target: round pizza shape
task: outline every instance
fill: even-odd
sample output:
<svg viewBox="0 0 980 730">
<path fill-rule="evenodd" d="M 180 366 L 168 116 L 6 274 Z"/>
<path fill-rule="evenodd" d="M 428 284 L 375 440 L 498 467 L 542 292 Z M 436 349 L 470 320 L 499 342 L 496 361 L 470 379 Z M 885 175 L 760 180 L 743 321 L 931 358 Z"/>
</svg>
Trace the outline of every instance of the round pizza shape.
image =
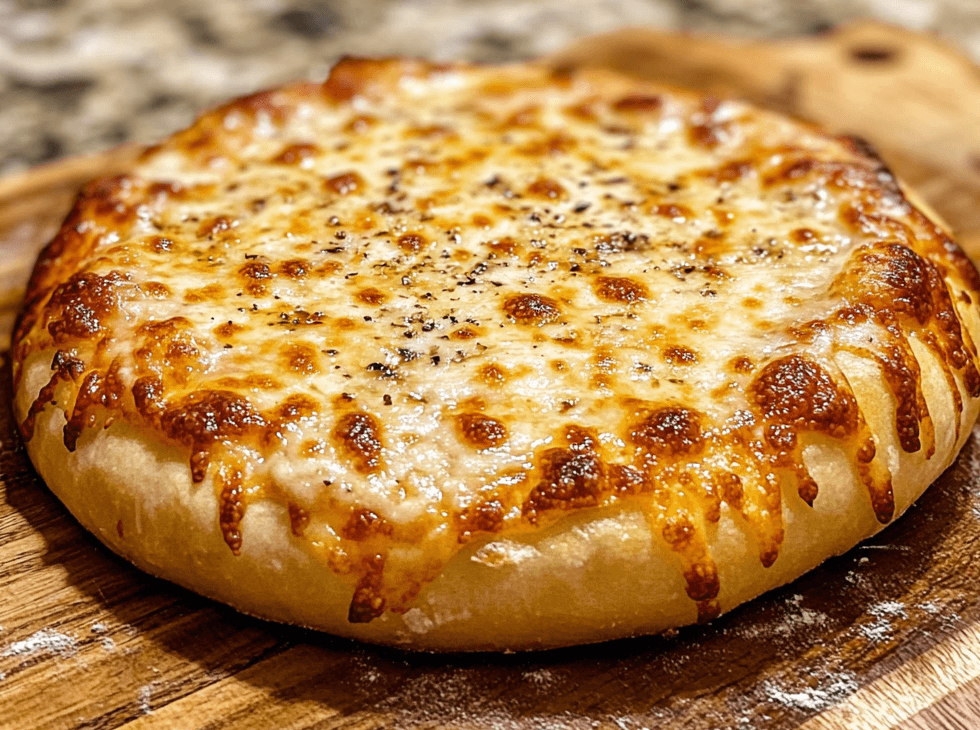
<svg viewBox="0 0 980 730">
<path fill-rule="evenodd" d="M 652 85 L 607 72 L 558 70 L 535 64 L 489 67 L 346 58 L 323 84 L 299 84 L 233 101 L 146 152 L 128 174 L 90 183 L 36 265 L 14 338 L 15 411 L 24 440 L 39 473 L 80 522 L 107 546 L 145 570 L 253 614 L 370 641 L 434 650 L 543 648 L 648 633 L 708 620 L 846 550 L 899 516 L 950 463 L 967 438 L 978 411 L 978 273 L 933 213 L 916 203 L 866 144 L 733 101 Z"/>
</svg>

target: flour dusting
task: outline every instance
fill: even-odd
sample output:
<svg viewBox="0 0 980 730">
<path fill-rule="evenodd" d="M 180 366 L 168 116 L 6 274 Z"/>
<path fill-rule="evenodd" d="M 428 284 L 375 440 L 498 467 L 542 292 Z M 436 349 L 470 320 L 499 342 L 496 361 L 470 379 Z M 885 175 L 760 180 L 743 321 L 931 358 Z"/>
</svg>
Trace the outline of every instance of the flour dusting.
<svg viewBox="0 0 980 730">
<path fill-rule="evenodd" d="M 768 698 L 785 706 L 800 709 L 820 711 L 839 703 L 859 688 L 853 674 L 845 673 L 836 676 L 823 686 L 805 687 L 800 691 L 795 692 L 779 687 L 775 682 L 767 681 L 763 683 L 763 690 Z"/>
<path fill-rule="evenodd" d="M 867 612 L 875 619 L 873 622 L 859 625 L 858 629 L 863 636 L 872 642 L 882 642 L 891 638 L 894 628 L 890 619 L 895 618 L 907 618 L 908 614 L 904 604 L 893 601 L 885 601 L 872 605 Z"/>
<path fill-rule="evenodd" d="M 904 618 L 908 617 L 905 605 L 899 602 L 891 601 L 884 601 L 876 604 L 870 607 L 868 611 L 872 616 L 881 617 L 890 616 Z"/>
<path fill-rule="evenodd" d="M 532 685 L 537 689 L 546 689 L 556 684 L 557 679 L 554 673 L 549 668 L 539 668 L 534 670 L 528 670 L 521 673 L 521 679 Z"/>
<path fill-rule="evenodd" d="M 767 639 L 796 636 L 801 632 L 805 632 L 821 629 L 827 625 L 830 619 L 826 614 L 820 611 L 803 607 L 803 595 L 795 594 L 786 598 L 778 621 L 769 621 L 754 623 L 747 623 L 739 625 L 734 629 L 735 633 L 743 638 L 754 639 L 760 638 Z"/>
<path fill-rule="evenodd" d="M 11 643 L 0 655 L 4 657 L 17 656 L 29 656 L 41 653 L 55 655 L 64 658 L 74 656 L 78 650 L 78 643 L 74 637 L 49 629 L 43 629 L 33 634 L 26 639 Z"/>
<path fill-rule="evenodd" d="M 496 730 L 588 730 L 603 725 L 601 721 L 569 711 L 556 713 L 544 710 L 537 712 L 527 700 L 502 701 L 491 694 L 483 692 L 478 679 L 465 670 L 447 670 L 414 677 L 375 707 L 379 712 L 395 712 L 394 725 L 402 730 L 414 730 L 435 725 L 492 727 Z M 612 723 L 620 718 L 604 717 L 606 723 Z M 629 724 L 627 730 L 640 730 L 640 726 Z"/>
</svg>

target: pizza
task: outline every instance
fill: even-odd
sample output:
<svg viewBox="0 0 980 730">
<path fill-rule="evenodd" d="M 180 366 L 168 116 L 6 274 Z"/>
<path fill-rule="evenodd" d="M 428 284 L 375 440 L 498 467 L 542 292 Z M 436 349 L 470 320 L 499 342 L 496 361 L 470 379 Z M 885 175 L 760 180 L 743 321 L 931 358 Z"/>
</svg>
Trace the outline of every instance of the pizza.
<svg viewBox="0 0 980 730">
<path fill-rule="evenodd" d="M 641 82 L 609 72 L 556 69 L 533 63 L 496 67 L 345 58 L 322 84 L 302 83 L 232 101 L 151 149 L 125 174 L 91 182 L 36 264 L 14 337 L 15 413 L 36 470 L 85 528 L 139 568 L 255 615 L 370 641 L 430 650 L 534 649 L 646 634 L 711 619 L 841 553 L 896 519 L 954 459 L 978 414 L 978 273 L 934 213 L 916 202 L 867 144 L 740 103 Z"/>
</svg>

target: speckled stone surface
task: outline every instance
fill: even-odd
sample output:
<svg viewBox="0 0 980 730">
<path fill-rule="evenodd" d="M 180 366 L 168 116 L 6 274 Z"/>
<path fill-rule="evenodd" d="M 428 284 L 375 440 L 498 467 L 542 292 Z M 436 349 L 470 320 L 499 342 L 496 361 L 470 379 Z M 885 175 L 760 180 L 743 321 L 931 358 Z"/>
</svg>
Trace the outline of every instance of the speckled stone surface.
<svg viewBox="0 0 980 730">
<path fill-rule="evenodd" d="M 980 0 L 485 0 L 165 0 L 0 0 L 0 175 L 63 156 L 101 150 L 128 140 L 151 141 L 189 123 L 197 110 L 224 99 L 302 77 L 321 79 L 339 54 L 410 54 L 440 59 L 513 60 L 550 52 L 581 36 L 627 25 L 718 31 L 741 35 L 768 36 L 814 32 L 853 18 L 871 17 L 940 33 L 980 60 Z"/>
</svg>

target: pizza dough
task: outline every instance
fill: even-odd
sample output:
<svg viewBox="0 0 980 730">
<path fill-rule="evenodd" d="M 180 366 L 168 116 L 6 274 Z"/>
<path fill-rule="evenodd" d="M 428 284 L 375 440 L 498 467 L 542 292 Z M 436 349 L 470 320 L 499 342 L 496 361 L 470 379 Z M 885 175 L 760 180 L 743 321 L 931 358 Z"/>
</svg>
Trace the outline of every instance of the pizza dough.
<svg viewBox="0 0 980 730">
<path fill-rule="evenodd" d="M 978 273 L 934 215 L 916 206 L 868 146 L 755 108 L 594 71 L 572 73 L 532 64 L 490 67 L 347 59 L 321 85 L 301 84 L 231 102 L 146 153 L 129 174 L 91 183 L 36 266 L 14 339 L 17 418 L 32 459 L 46 482 L 86 528 L 140 568 L 257 615 L 371 641 L 435 650 L 543 648 L 653 632 L 708 619 L 799 575 L 873 534 L 901 514 L 954 459 L 978 414 Z"/>
</svg>

